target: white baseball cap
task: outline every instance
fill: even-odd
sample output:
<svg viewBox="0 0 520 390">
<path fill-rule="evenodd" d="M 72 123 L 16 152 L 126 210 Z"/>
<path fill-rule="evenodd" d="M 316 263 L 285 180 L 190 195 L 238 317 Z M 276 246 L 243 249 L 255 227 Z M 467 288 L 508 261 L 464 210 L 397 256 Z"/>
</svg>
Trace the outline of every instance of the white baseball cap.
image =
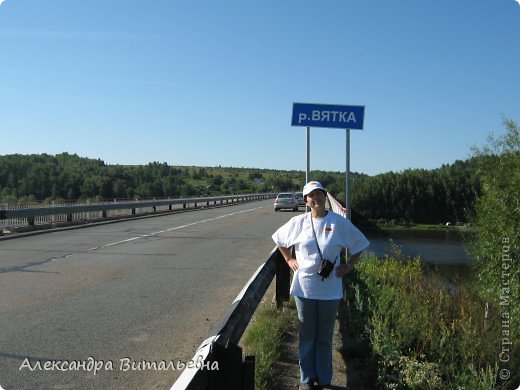
<svg viewBox="0 0 520 390">
<path fill-rule="evenodd" d="M 326 189 L 324 188 L 320 182 L 316 181 L 309 181 L 303 188 L 303 196 L 305 200 L 306 198 L 306 196 L 315 190 L 320 190 L 326 193 L 327 193 Z"/>
</svg>

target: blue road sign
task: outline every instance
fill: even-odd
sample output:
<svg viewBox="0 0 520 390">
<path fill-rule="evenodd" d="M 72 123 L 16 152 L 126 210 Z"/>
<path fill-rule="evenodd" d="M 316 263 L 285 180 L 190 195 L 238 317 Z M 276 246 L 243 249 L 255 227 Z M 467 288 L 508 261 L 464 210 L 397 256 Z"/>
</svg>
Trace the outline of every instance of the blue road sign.
<svg viewBox="0 0 520 390">
<path fill-rule="evenodd" d="M 292 126 L 317 127 L 333 128 L 352 129 L 363 129 L 365 106 L 359 106 L 336 105 L 322 104 L 293 103 Z"/>
</svg>

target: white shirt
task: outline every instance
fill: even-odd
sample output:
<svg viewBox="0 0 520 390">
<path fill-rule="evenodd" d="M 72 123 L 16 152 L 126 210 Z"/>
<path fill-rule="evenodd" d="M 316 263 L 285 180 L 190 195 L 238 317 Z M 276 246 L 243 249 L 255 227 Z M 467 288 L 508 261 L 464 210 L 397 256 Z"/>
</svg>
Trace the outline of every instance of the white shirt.
<svg viewBox="0 0 520 390">
<path fill-rule="evenodd" d="M 321 260 L 311 226 L 311 216 L 309 212 L 292 218 L 275 232 L 272 237 L 277 246 L 289 248 L 294 245 L 299 268 L 294 274 L 290 292 L 293 295 L 306 298 L 326 300 L 341 299 L 343 295 L 342 279 L 335 274 L 335 269 L 327 278 L 323 279 L 317 273 Z M 351 254 L 356 254 L 369 247 L 369 241 L 348 219 L 329 211 L 323 218 L 312 218 L 316 235 L 323 258 L 335 263 L 335 267 L 339 266 L 341 249 L 348 248 Z"/>
</svg>

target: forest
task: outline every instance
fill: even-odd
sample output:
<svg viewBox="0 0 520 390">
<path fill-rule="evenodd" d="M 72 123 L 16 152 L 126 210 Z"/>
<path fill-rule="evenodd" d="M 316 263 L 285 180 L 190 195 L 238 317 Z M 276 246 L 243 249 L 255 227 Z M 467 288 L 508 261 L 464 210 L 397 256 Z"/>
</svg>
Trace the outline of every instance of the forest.
<svg viewBox="0 0 520 390">
<path fill-rule="evenodd" d="M 292 171 L 246 168 L 173 166 L 166 163 L 154 162 L 144 165 L 110 165 L 101 160 L 82 157 L 75 154 L 62 153 L 57 155 L 41 154 L 24 155 L 16 154 L 0 156 L 0 203 L 9 203 L 92 200 L 161 198 L 166 197 L 184 197 L 242 193 L 296 191 L 301 190 L 305 180 L 305 173 L 301 171 Z M 410 169 L 400 172 L 390 172 L 372 176 L 355 173 L 351 175 L 351 202 L 353 210 L 367 219 L 379 222 L 414 223 L 426 223 L 465 222 L 470 219 L 481 190 L 481 184 L 477 160 L 488 157 L 479 156 L 465 161 L 457 161 L 432 170 Z M 310 175 L 312 179 L 321 181 L 331 194 L 341 201 L 345 198 L 345 172 L 312 171 Z"/>
</svg>

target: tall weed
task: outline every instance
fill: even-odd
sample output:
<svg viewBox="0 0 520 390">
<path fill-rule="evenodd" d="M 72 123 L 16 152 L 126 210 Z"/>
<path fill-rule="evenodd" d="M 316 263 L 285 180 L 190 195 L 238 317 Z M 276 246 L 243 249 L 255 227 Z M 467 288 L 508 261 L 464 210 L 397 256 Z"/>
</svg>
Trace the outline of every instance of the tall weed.
<svg viewBox="0 0 520 390">
<path fill-rule="evenodd" d="M 496 387 L 498 353 L 500 346 L 500 321 L 487 321 L 484 317 L 484 304 L 464 285 L 453 286 L 436 273 L 427 273 L 420 259 L 403 260 L 398 251 L 384 259 L 370 258 L 357 264 L 354 280 L 347 295 L 352 297 L 360 316 L 366 319 L 366 328 L 363 333 L 370 343 L 374 363 L 377 367 L 377 383 L 379 387 L 389 389 L 405 388 L 416 389 L 491 389 Z"/>
</svg>

